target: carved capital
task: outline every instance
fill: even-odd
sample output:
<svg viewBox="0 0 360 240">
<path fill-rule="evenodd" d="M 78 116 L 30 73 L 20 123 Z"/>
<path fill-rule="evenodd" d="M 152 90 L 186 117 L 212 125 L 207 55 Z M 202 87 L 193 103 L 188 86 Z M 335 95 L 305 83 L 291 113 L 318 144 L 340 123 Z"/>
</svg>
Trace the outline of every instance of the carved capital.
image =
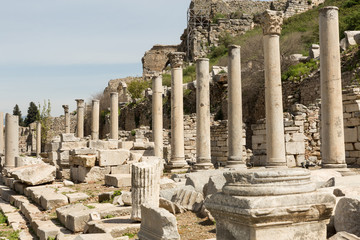
<svg viewBox="0 0 360 240">
<path fill-rule="evenodd" d="M 84 107 L 84 100 L 82 99 L 78 99 L 74 100 L 77 102 L 77 107 L 82 108 L 80 107 Z"/>
<path fill-rule="evenodd" d="M 152 79 L 160 76 L 161 74 L 160 72 L 156 71 L 151 71 L 145 74 L 145 76 L 146 79 Z"/>
<path fill-rule="evenodd" d="M 327 6 L 329 7 L 325 7 L 319 10 L 319 12 L 321 16 L 322 17 L 330 19 L 328 20 L 333 20 L 338 18 L 338 9 L 339 11 L 338 7 L 332 6 Z"/>
<path fill-rule="evenodd" d="M 69 106 L 67 105 L 62 105 L 63 108 L 65 113 L 68 113 L 69 111 Z"/>
<path fill-rule="evenodd" d="M 168 54 L 169 61 L 170 59 L 170 64 L 172 68 L 178 68 L 183 66 L 183 65 L 185 54 L 184 52 L 173 52 L 171 53 Z"/>
<path fill-rule="evenodd" d="M 279 11 L 266 10 L 262 15 L 261 22 L 261 23 L 263 30 L 263 34 L 265 35 L 269 35 L 273 34 L 280 35 L 281 33 L 281 27 L 283 23 L 283 13 Z"/>
</svg>

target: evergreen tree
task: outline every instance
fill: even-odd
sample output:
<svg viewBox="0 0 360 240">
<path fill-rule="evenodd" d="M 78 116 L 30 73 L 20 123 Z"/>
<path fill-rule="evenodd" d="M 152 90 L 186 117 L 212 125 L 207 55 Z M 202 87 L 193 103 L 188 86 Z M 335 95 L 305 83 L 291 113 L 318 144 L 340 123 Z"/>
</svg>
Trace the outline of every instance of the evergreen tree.
<svg viewBox="0 0 360 240">
<path fill-rule="evenodd" d="M 30 126 L 28 125 L 34 122 L 39 119 L 39 112 L 38 108 L 34 102 L 30 102 L 30 103 L 27 113 L 27 117 L 25 119 L 25 126 Z"/>
<path fill-rule="evenodd" d="M 18 105 L 16 104 L 13 110 L 13 115 L 19 116 L 19 126 L 23 126 L 23 120 L 21 115 L 22 115 Z"/>
</svg>

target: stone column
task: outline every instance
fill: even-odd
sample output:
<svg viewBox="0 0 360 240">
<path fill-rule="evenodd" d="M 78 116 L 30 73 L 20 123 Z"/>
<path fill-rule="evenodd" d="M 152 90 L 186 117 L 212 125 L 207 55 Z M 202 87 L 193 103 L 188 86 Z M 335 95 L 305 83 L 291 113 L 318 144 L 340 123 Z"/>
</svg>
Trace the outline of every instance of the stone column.
<svg viewBox="0 0 360 240">
<path fill-rule="evenodd" d="M 195 171 L 207 170 L 213 168 L 213 164 L 211 162 L 210 135 L 210 97 L 209 86 L 210 82 L 209 67 L 209 59 L 201 58 L 196 60 L 196 77 L 197 81 L 196 86 L 196 163 L 193 168 L 194 172 Z"/>
<path fill-rule="evenodd" d="M 70 124 L 70 119 L 69 106 L 67 105 L 62 105 L 62 106 L 64 110 L 65 120 L 65 133 L 70 133 L 71 123 Z"/>
<path fill-rule="evenodd" d="M 36 124 L 36 157 L 40 157 L 41 149 L 41 125 L 40 121 L 37 121 Z"/>
<path fill-rule="evenodd" d="M 243 131 L 242 110 L 242 98 L 241 75 L 241 63 L 240 46 L 232 45 L 229 47 L 228 64 L 228 158 L 226 166 L 228 168 L 245 168 L 246 164 L 243 158 L 242 135 Z"/>
<path fill-rule="evenodd" d="M 7 168 L 14 168 L 15 166 L 15 157 L 18 157 L 19 153 L 19 117 L 7 113 L 5 121 L 6 119 L 5 125 L 6 123 L 5 136 L 5 162 L 4 167 Z"/>
<path fill-rule="evenodd" d="M 131 219 L 137 221 L 141 221 L 141 205 L 148 204 L 154 207 L 159 207 L 160 179 L 160 173 L 161 165 L 162 161 L 157 157 L 149 161 L 145 161 L 133 164 L 131 168 L 132 184 L 132 190 L 131 194 L 132 198 L 132 208 Z"/>
<path fill-rule="evenodd" d="M 155 145 L 154 150 L 155 156 L 162 158 L 163 158 L 163 105 L 162 98 L 163 90 L 162 81 L 162 77 L 163 76 L 158 73 L 153 73 L 152 80 L 152 92 L 153 90 L 152 98 L 152 130 L 154 145 Z"/>
<path fill-rule="evenodd" d="M 4 116 L 3 112 L 0 112 L 0 155 L 4 154 Z"/>
<path fill-rule="evenodd" d="M 118 119 L 119 115 L 118 114 L 118 93 L 116 92 L 111 92 L 110 95 L 110 135 L 110 139 L 114 139 L 118 140 Z"/>
<path fill-rule="evenodd" d="M 321 143 L 322 167 L 327 168 L 346 168 L 344 138 L 343 112 L 342 97 L 341 74 L 339 39 L 338 8 L 336 7 L 326 7 L 320 10 L 319 24 L 320 28 L 320 70 L 321 92 Z"/>
<path fill-rule="evenodd" d="M 92 140 L 98 140 L 99 138 L 99 117 L 100 101 L 98 100 L 92 100 L 92 119 L 91 132 Z"/>
<path fill-rule="evenodd" d="M 283 120 L 283 109 L 282 94 L 281 79 L 279 38 L 281 31 L 281 26 L 283 22 L 283 13 L 276 11 L 266 10 L 263 15 L 262 23 L 264 38 L 263 36 L 264 54 L 265 78 L 265 94 L 266 116 L 266 132 L 267 154 L 267 167 L 287 167 L 285 152 L 284 125 Z"/>
<path fill-rule="evenodd" d="M 79 138 L 83 138 L 84 136 L 84 100 L 82 99 L 76 99 L 77 103 L 77 137 Z"/>
<path fill-rule="evenodd" d="M 172 68 L 171 93 L 171 155 L 170 162 L 166 165 L 166 169 L 167 169 L 171 172 L 184 171 L 185 167 L 187 166 L 187 162 L 185 161 L 184 148 L 184 143 L 183 102 L 183 71 L 182 66 L 185 53 L 179 52 L 175 52 L 169 54 L 170 63 Z"/>
</svg>

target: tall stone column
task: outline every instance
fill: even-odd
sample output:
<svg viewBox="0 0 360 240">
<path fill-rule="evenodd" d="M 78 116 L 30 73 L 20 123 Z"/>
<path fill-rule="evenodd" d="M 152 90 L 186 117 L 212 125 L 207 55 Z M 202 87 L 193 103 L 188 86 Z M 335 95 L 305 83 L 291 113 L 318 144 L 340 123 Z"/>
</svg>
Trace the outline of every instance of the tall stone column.
<svg viewBox="0 0 360 240">
<path fill-rule="evenodd" d="M 93 99 L 95 100 L 92 100 L 92 119 L 91 132 L 92 140 L 98 140 L 99 138 L 99 122 L 100 102 L 101 101 Z"/>
<path fill-rule="evenodd" d="M 183 102 L 183 70 L 182 66 L 185 53 L 179 52 L 175 52 L 169 54 L 170 63 L 172 68 L 171 93 L 171 158 L 169 162 L 165 167 L 171 172 L 183 171 L 187 167 L 187 163 L 185 160 L 184 147 L 184 143 Z"/>
<path fill-rule="evenodd" d="M 0 155 L 4 154 L 4 116 L 3 112 L 0 112 Z"/>
<path fill-rule="evenodd" d="M 12 115 L 7 113 L 6 116 L 5 122 L 6 126 L 5 133 L 5 163 L 4 167 L 7 168 L 14 168 L 15 166 L 15 157 L 19 157 L 19 117 L 15 115 Z"/>
<path fill-rule="evenodd" d="M 36 156 L 39 157 L 40 157 L 41 149 L 41 125 L 40 121 L 37 121 L 36 124 Z"/>
<path fill-rule="evenodd" d="M 342 98 L 341 73 L 340 51 L 339 44 L 339 34 L 338 11 L 338 7 L 326 7 L 320 10 L 319 24 L 320 30 L 320 70 L 321 92 L 321 143 L 322 167 L 327 168 L 346 168 L 344 136 L 343 111 Z"/>
<path fill-rule="evenodd" d="M 83 138 L 84 136 L 84 116 L 85 112 L 84 107 L 84 100 L 82 99 L 76 99 L 77 103 L 77 137 L 79 138 Z"/>
<path fill-rule="evenodd" d="M 267 154 L 267 167 L 287 167 L 285 152 L 284 125 L 283 120 L 283 110 L 282 93 L 281 78 L 279 37 L 281 32 L 281 26 L 283 22 L 283 13 L 276 11 L 266 10 L 263 15 L 262 23 L 264 38 L 263 36 L 264 55 L 265 77 L 265 94 L 266 116 L 266 132 Z"/>
<path fill-rule="evenodd" d="M 163 92 L 162 79 L 162 75 L 158 73 L 153 73 L 152 76 L 152 89 L 153 93 L 152 98 L 152 129 L 153 139 L 155 147 L 154 150 L 155 156 L 162 158 L 163 158 L 163 109 L 162 96 Z"/>
<path fill-rule="evenodd" d="M 62 105 L 63 109 L 64 109 L 65 121 L 65 133 L 70 133 L 70 127 L 71 127 L 70 123 L 70 119 L 69 106 L 67 105 Z"/>
<path fill-rule="evenodd" d="M 193 168 L 194 172 L 195 171 L 207 170 L 213 168 L 213 164 L 211 163 L 210 134 L 210 97 L 209 86 L 210 82 L 209 67 L 209 59 L 201 58 L 196 60 L 196 77 L 197 81 L 196 86 L 196 147 L 196 163 Z"/>
<path fill-rule="evenodd" d="M 228 158 L 226 166 L 228 168 L 245 168 L 246 164 L 243 158 L 242 135 L 243 130 L 242 128 L 243 124 L 242 117 L 242 98 L 241 75 L 241 63 L 240 46 L 232 45 L 229 47 L 228 64 Z"/>
<path fill-rule="evenodd" d="M 118 93 L 116 92 L 111 92 L 110 95 L 110 101 L 111 99 L 110 108 L 110 139 L 114 139 L 118 140 L 118 116 L 119 118 L 118 111 Z"/>
</svg>

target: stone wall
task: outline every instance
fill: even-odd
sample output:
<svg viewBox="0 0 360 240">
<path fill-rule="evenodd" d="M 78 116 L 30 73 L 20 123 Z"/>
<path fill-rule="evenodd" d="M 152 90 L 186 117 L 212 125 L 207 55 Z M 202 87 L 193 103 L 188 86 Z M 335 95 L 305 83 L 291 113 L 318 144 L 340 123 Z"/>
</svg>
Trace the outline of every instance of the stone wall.
<svg viewBox="0 0 360 240">
<path fill-rule="evenodd" d="M 180 46 L 176 45 L 154 45 L 150 50 L 145 53 L 142 59 L 143 69 L 143 76 L 144 76 L 150 72 L 154 71 L 158 72 L 162 72 L 168 64 L 168 54 L 172 52 L 176 52 Z"/>
</svg>

